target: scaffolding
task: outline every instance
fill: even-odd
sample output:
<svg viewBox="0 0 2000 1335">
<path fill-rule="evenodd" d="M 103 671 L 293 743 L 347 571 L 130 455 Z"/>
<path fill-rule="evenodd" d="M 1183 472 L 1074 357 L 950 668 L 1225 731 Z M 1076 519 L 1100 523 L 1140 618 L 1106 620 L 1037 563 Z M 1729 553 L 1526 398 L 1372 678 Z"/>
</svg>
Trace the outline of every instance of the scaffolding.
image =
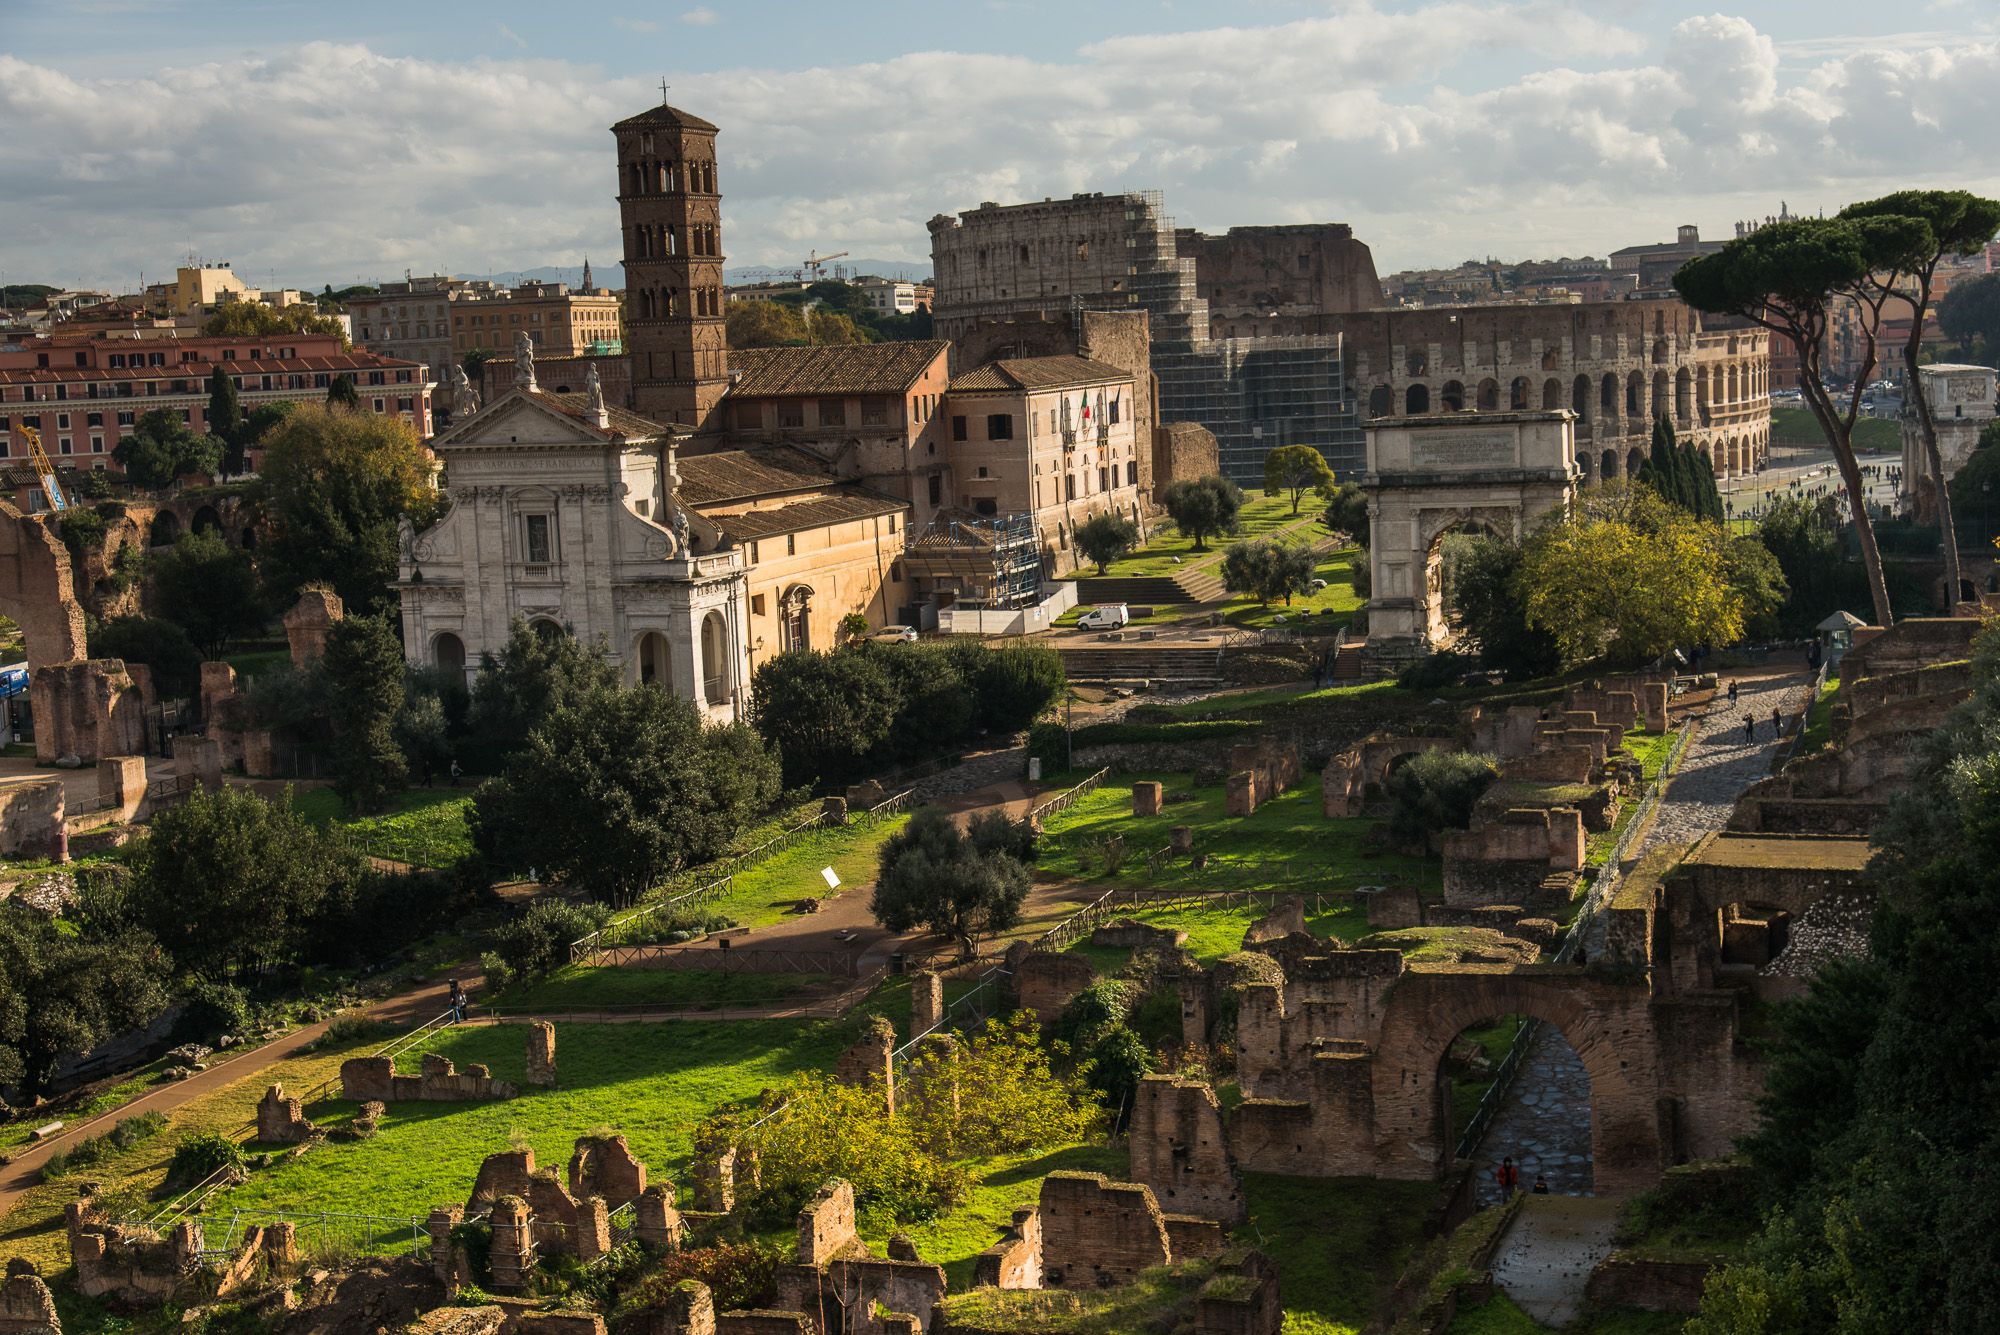
<svg viewBox="0 0 2000 1335">
<path fill-rule="evenodd" d="M 1038 600 L 1041 566 L 1036 532 L 1030 514 L 1020 513 L 983 518 L 939 514 L 906 546 L 905 561 L 913 575 L 930 580 L 933 591 L 954 593 L 954 606 L 1008 610 L 1030 606 Z"/>
</svg>

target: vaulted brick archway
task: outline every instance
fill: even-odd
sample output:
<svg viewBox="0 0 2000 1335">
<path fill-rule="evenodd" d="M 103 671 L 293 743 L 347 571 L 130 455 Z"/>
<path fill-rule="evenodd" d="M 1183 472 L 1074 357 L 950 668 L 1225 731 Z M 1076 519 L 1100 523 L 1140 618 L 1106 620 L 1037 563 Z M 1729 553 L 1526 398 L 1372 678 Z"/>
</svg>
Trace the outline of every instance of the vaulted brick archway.
<svg viewBox="0 0 2000 1335">
<path fill-rule="evenodd" d="M 1557 1028 L 1574 1048 L 1590 1080 L 1591 1138 L 1596 1186 L 1601 1195 L 1651 1187 L 1671 1160 L 1663 1150 L 1660 1117 L 1663 1065 L 1648 987 L 1641 983 L 1614 983 L 1595 978 L 1573 965 L 1461 965 L 1411 966 L 1399 980 L 1387 1006 L 1372 1062 L 1373 1130 L 1380 1176 L 1404 1178 L 1434 1177 L 1448 1164 L 1452 1148 L 1439 1071 L 1443 1055 L 1456 1036 L 1501 1014 L 1525 1014 Z"/>
</svg>

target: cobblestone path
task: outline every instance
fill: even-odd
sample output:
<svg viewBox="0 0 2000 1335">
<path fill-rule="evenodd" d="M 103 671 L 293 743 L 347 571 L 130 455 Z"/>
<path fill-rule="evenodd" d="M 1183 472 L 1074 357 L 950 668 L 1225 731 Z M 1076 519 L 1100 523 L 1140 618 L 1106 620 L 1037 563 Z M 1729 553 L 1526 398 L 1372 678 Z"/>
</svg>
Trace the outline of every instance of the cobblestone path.
<svg viewBox="0 0 2000 1335">
<path fill-rule="evenodd" d="M 1737 798 L 1750 785 L 1768 775 L 1781 738 L 1801 725 L 1795 720 L 1807 704 L 1812 676 L 1801 664 L 1736 675 L 1740 693 L 1734 707 L 1721 693 L 1695 724 L 1694 734 L 1649 830 L 1627 856 L 1637 856 L 1663 843 L 1689 843 L 1724 826 Z M 1478 1166 L 1480 1203 L 1485 1205 L 1500 1199 L 1494 1171 L 1503 1156 L 1514 1157 L 1525 1190 L 1539 1173 L 1547 1178 L 1552 1195 L 1593 1194 L 1589 1079 L 1572 1047 L 1553 1026 L 1543 1025 L 1474 1158 Z M 1600 914 L 1585 936 L 1585 951 L 1593 958 L 1603 951 L 1605 917 Z M 1756 721 L 1753 734 L 1747 736 L 1742 720 L 1747 711 Z M 1784 712 L 1785 729 L 1774 728 L 1772 710 Z M 1605 878 L 1597 893 L 1608 893 L 1612 882 Z"/>
</svg>

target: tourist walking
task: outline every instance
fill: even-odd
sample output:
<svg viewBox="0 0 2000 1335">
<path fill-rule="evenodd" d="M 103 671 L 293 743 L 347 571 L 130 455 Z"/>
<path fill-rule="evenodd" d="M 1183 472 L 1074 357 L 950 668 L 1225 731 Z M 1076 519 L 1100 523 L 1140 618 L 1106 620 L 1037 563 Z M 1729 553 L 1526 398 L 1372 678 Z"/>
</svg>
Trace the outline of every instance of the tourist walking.
<svg viewBox="0 0 2000 1335">
<path fill-rule="evenodd" d="M 450 763 L 449 771 L 451 780 L 451 786 L 455 788 L 459 787 L 459 783 L 462 773 L 462 771 L 458 763 L 454 758 Z"/>
<path fill-rule="evenodd" d="M 1732 679 L 1728 686 L 1728 698 L 1731 706 L 1733 707 L 1738 703 L 1739 685 L 1737 681 Z"/>
<path fill-rule="evenodd" d="M 1519 1172 L 1511 1157 L 1505 1157 L 1496 1171 L 1497 1182 L 1504 1196 L 1510 1196 L 1519 1186 Z"/>
<path fill-rule="evenodd" d="M 1745 744 L 1754 743 L 1755 737 L 1755 716 L 1746 711 L 1743 716 L 1743 721 L 1745 729 Z"/>
<path fill-rule="evenodd" d="M 1532 1190 L 1534 1194 L 1543 1195 L 1550 1194 L 1548 1185 L 1543 1177 L 1539 1175 L 1535 1179 Z"/>
</svg>

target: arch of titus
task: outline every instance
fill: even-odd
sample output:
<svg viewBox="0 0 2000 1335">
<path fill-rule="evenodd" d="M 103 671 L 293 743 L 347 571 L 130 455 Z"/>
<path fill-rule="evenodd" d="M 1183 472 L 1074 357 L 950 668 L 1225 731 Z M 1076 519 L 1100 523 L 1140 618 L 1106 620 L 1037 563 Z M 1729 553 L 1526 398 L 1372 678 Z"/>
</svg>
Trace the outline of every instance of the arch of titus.
<svg viewBox="0 0 2000 1335">
<path fill-rule="evenodd" d="M 1391 671 L 1442 646 L 1448 636 L 1442 592 L 1441 544 L 1446 533 L 1461 526 L 1483 527 L 1517 544 L 1543 512 L 1568 505 L 1581 478 L 1575 455 L 1575 415 L 1567 410 L 1468 414 L 1459 412 L 1377 419 L 1366 428 L 1366 471 L 1358 484 L 1370 495 L 1372 597 L 1366 606 L 1369 635 L 1362 653 L 1369 662 Z"/>
</svg>

